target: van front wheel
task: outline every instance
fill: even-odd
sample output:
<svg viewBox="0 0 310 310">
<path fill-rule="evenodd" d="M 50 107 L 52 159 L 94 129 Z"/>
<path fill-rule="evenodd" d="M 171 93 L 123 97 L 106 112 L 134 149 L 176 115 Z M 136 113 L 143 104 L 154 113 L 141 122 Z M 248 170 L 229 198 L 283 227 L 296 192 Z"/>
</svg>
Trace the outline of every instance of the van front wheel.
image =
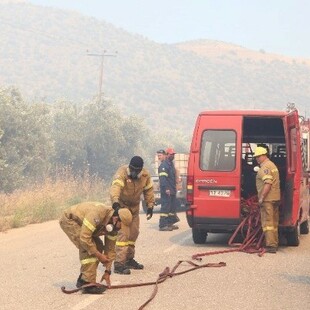
<svg viewBox="0 0 310 310">
<path fill-rule="evenodd" d="M 208 235 L 206 231 L 202 230 L 203 229 L 192 228 L 192 234 L 193 240 L 195 244 L 204 244 L 206 242 L 207 236 Z"/>
</svg>

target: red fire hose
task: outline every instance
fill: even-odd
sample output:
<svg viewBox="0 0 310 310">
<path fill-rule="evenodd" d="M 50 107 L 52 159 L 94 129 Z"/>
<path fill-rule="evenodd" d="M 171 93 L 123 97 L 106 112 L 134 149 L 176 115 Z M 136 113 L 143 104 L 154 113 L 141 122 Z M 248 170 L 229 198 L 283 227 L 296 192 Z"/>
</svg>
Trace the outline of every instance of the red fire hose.
<svg viewBox="0 0 310 310">
<path fill-rule="evenodd" d="M 262 245 L 264 239 L 264 235 L 261 227 L 260 216 L 260 211 L 259 206 L 257 200 L 257 196 L 253 196 L 249 198 L 242 200 L 241 205 L 244 218 L 228 241 L 228 245 L 229 245 L 235 248 L 219 251 L 211 251 L 203 253 L 194 254 L 191 259 L 201 260 L 201 257 L 206 256 L 225 253 L 234 252 L 257 253 L 260 257 L 265 253 L 265 249 Z M 235 242 L 236 237 L 240 235 L 243 236 L 243 242 L 239 243 Z"/>
<path fill-rule="evenodd" d="M 191 261 L 178 261 L 178 263 L 171 269 L 168 267 L 165 268 L 162 273 L 160 273 L 156 281 L 141 283 L 131 284 L 115 285 L 108 288 L 111 289 L 129 288 L 136 287 L 144 286 L 155 285 L 152 293 L 148 300 L 139 307 L 139 310 L 142 310 L 149 302 L 153 300 L 157 293 L 158 289 L 158 285 L 166 280 L 175 276 L 180 275 L 199 269 L 207 267 L 223 267 L 227 264 L 223 262 L 215 263 L 210 263 L 199 265 Z M 71 294 L 79 291 L 86 287 L 103 286 L 107 289 L 109 289 L 104 285 L 99 283 L 90 283 L 85 285 L 84 285 L 79 288 L 69 290 L 64 287 L 65 286 L 61 287 L 62 292 L 67 294 Z M 177 268 L 183 263 L 187 263 L 193 267 L 182 271 L 176 272 Z"/>
<path fill-rule="evenodd" d="M 225 253 L 235 252 L 258 253 L 260 257 L 264 254 L 265 250 L 262 246 L 264 236 L 261 228 L 259 207 L 257 201 L 257 195 L 242 201 L 242 210 L 244 215 L 243 219 L 227 243 L 234 248 L 220 251 L 212 251 L 193 255 L 192 259 L 201 261 L 203 256 L 206 256 Z M 75 289 L 66 289 L 64 286 L 60 289 L 67 294 L 71 294 L 79 291 L 86 287 L 97 286 L 103 286 L 107 289 L 114 289 L 129 288 L 154 285 L 154 288 L 152 293 L 148 300 L 139 307 L 139 310 L 142 310 L 147 304 L 153 300 L 157 293 L 159 284 L 163 282 L 168 278 L 169 278 L 202 268 L 209 267 L 222 267 L 226 266 L 226 262 L 210 263 L 199 265 L 191 261 L 179 261 L 171 270 L 168 266 L 158 276 L 156 281 L 132 284 L 114 285 L 108 288 L 107 286 L 99 283 L 93 283 L 87 284 Z M 176 272 L 177 268 L 183 263 L 187 263 L 193 267 L 182 271 Z M 238 244 L 235 240 L 238 235 L 243 235 L 243 242 Z"/>
</svg>

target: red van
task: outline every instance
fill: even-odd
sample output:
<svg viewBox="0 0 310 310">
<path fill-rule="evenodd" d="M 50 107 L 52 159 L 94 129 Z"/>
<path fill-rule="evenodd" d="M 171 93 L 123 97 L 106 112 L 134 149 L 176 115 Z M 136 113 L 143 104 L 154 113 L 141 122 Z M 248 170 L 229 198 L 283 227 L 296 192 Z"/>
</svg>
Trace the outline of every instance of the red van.
<svg viewBox="0 0 310 310">
<path fill-rule="evenodd" d="M 258 165 L 253 157 L 254 150 L 258 143 L 268 146 L 271 160 L 277 165 L 280 175 L 281 198 L 279 230 L 286 237 L 288 245 L 295 246 L 299 245 L 299 233 L 308 234 L 309 230 L 309 135 L 302 134 L 300 130 L 300 119 L 296 109 L 290 112 L 274 111 L 207 111 L 200 113 L 197 119 L 192 140 L 188 164 L 187 187 L 187 221 L 192 230 L 193 241 L 197 244 L 202 244 L 206 242 L 208 232 L 215 233 L 234 231 L 242 220 L 241 211 L 241 200 L 257 195 L 255 182 L 256 174 L 254 167 Z"/>
</svg>

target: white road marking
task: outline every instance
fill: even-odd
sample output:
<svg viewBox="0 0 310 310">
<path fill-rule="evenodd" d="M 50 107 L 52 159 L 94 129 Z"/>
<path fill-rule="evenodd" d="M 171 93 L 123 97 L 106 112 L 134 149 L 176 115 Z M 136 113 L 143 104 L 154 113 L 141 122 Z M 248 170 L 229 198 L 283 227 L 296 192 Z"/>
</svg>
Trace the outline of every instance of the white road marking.
<svg viewBox="0 0 310 310">
<path fill-rule="evenodd" d="M 88 298 L 79 303 L 70 309 L 73 310 L 80 310 L 84 309 L 91 304 L 102 297 L 104 296 L 101 294 L 97 294 L 99 295 L 88 295 Z"/>
</svg>

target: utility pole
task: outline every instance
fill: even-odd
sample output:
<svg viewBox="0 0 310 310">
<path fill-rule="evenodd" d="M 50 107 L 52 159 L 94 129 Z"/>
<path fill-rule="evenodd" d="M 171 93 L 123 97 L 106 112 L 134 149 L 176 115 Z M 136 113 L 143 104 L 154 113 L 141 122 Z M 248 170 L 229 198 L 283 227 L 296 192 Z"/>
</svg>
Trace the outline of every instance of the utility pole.
<svg viewBox="0 0 310 310">
<path fill-rule="evenodd" d="M 98 102 L 101 102 L 102 91 L 103 77 L 103 71 L 104 57 L 108 57 L 106 56 L 112 57 L 116 57 L 117 55 L 117 51 L 111 54 L 107 53 L 107 51 L 105 50 L 101 53 L 89 53 L 88 49 L 87 52 L 87 56 L 90 56 L 101 57 L 100 75 L 99 76 L 99 87 L 98 98 Z"/>
</svg>

